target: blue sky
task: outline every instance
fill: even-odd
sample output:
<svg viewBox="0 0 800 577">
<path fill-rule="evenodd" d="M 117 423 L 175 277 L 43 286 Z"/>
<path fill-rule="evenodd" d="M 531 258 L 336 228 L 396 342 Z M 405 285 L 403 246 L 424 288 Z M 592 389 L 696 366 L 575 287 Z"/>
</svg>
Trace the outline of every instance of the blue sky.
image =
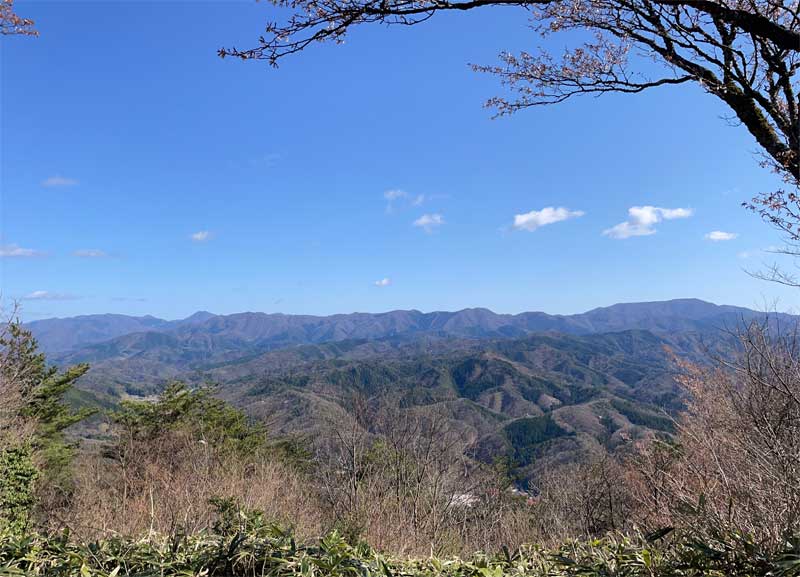
<svg viewBox="0 0 800 577">
<path fill-rule="evenodd" d="M 727 110 L 694 86 L 666 88 L 639 95 L 580 99 L 495 120 L 481 103 L 502 90 L 496 78 L 472 72 L 467 63 L 495 63 L 498 51 L 531 48 L 543 43 L 526 29 L 525 14 L 512 9 L 442 17 L 415 28 L 363 28 L 341 46 L 318 46 L 272 70 L 264 63 L 218 59 L 215 51 L 223 46 L 249 47 L 275 12 L 268 4 L 245 2 L 51 2 L 17 0 L 19 12 L 36 20 L 40 38 L 2 38 L 1 143 L 2 298 L 21 300 L 26 318 L 112 312 L 180 318 L 202 308 L 220 314 L 246 310 L 317 314 L 409 308 L 436 310 L 483 306 L 502 313 L 535 310 L 567 314 L 617 302 L 696 297 L 720 303 L 793 309 L 799 302 L 797 291 L 754 280 L 744 272 L 772 259 L 761 250 L 780 243 L 776 233 L 739 205 L 754 194 L 777 187 L 775 179 L 758 166 L 753 138 L 723 118 Z M 736 235 L 730 241 L 705 239 L 713 230 Z M 558 50 L 567 41 L 556 37 L 546 42 Z"/>
</svg>

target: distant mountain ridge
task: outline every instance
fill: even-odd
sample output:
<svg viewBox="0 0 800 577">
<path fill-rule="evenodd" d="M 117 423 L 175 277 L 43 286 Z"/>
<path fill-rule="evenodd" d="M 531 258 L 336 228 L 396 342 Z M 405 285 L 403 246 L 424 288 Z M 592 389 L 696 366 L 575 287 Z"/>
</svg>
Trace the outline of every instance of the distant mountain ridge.
<svg viewBox="0 0 800 577">
<path fill-rule="evenodd" d="M 215 385 L 215 393 L 245 410 L 250 416 L 270 423 L 272 433 L 325 441 L 325 426 L 350 422 L 354 417 L 348 398 L 360 394 L 381 410 L 390 408 L 413 414 L 440 414 L 468 440 L 477 459 L 490 463 L 501 457 L 512 458 L 520 478 L 531 479 L 551 462 L 578 461 L 599 451 L 615 451 L 638 439 L 669 434 L 672 427 L 670 416 L 681 410 L 684 395 L 675 379 L 674 356 L 705 363 L 710 357 L 735 353 L 737 340 L 719 329 L 735 329 L 743 322 L 763 318 L 763 313 L 739 307 L 719 306 L 692 298 L 661 302 L 620 304 L 573 315 L 550 315 L 543 313 L 497 314 L 487 309 L 424 313 L 414 310 L 320 316 L 253 313 L 222 315 L 200 312 L 179 321 L 117 315 L 101 315 L 39 321 L 28 324 L 54 363 L 63 366 L 86 362 L 92 367 L 77 383 L 85 402 L 108 407 L 126 398 L 152 398 L 171 380 Z M 792 326 L 800 318 L 780 313 L 773 316 Z"/>
<path fill-rule="evenodd" d="M 399 310 L 380 313 L 356 313 L 321 316 L 250 312 L 222 315 L 201 311 L 179 321 L 168 321 L 150 316 L 138 317 L 108 314 L 39 320 L 26 324 L 48 354 L 61 354 L 106 343 L 87 355 L 94 358 L 103 351 L 110 354 L 116 344 L 127 350 L 138 341 L 152 342 L 152 337 L 143 337 L 147 333 L 159 333 L 172 336 L 184 347 L 202 350 L 243 348 L 265 350 L 294 345 L 353 339 L 371 339 L 428 334 L 465 338 L 514 338 L 540 332 L 556 332 L 579 335 L 639 329 L 657 332 L 705 331 L 734 326 L 743 320 L 749 320 L 764 314 L 746 308 L 714 304 L 696 299 L 677 299 L 668 301 L 617 304 L 574 315 L 552 315 L 541 312 L 525 312 L 517 314 L 499 314 L 483 308 L 473 308 L 452 312 L 440 311 L 425 313 L 415 310 Z M 776 316 L 792 319 L 798 318 L 781 313 Z"/>
<path fill-rule="evenodd" d="M 53 353 L 71 350 L 83 346 L 98 343 L 129 334 L 152 331 L 164 331 L 181 326 L 202 322 L 217 315 L 203 311 L 199 311 L 185 319 L 174 321 L 168 321 L 149 315 L 137 317 L 119 314 L 106 314 L 84 315 L 74 317 L 42 319 L 25 324 L 37 339 L 42 350 L 48 353 Z"/>
</svg>

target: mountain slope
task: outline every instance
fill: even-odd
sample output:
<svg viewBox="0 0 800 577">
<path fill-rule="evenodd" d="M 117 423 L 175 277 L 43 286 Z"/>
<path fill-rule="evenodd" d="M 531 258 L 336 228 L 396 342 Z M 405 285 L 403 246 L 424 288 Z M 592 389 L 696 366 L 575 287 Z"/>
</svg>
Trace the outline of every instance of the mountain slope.
<svg viewBox="0 0 800 577">
<path fill-rule="evenodd" d="M 353 398 L 367 398 L 373 414 L 438 415 L 460 434 L 476 457 L 490 464 L 500 458 L 511 458 L 523 478 L 531 478 L 552 460 L 575 460 L 597 451 L 614 451 L 637 439 L 670 432 L 672 424 L 668 416 L 682 407 L 682 395 L 674 380 L 675 366 L 664 339 L 643 330 L 600 335 L 536 335 L 523 338 L 479 341 L 450 339 L 419 348 L 414 342 L 396 343 L 388 354 L 380 347 L 368 352 L 374 343 L 350 341 L 336 345 L 313 345 L 266 353 L 248 361 L 221 365 L 195 375 L 198 380 L 218 383 L 218 393 L 255 417 L 269 423 L 276 435 L 300 435 L 314 442 L 330 438 L 332 430 L 354 421 Z"/>
<path fill-rule="evenodd" d="M 508 458 L 523 478 L 531 479 L 549 463 L 578 460 L 596 452 L 621 450 L 637 439 L 670 433 L 672 415 L 682 408 L 683 397 L 675 381 L 674 355 L 700 361 L 707 359 L 707 348 L 720 355 L 735 352 L 735 339 L 720 329 L 762 316 L 758 312 L 686 299 L 669 302 L 621 304 L 566 317 L 534 313 L 502 315 L 483 309 L 428 313 L 412 310 L 375 314 L 359 313 L 326 317 L 255 313 L 242 313 L 224 316 L 199 313 L 181 321 L 163 321 L 146 317 L 110 322 L 94 327 L 95 318 L 60 319 L 33 327 L 53 343 L 67 343 L 69 330 L 75 328 L 74 343 L 133 327 L 147 328 L 61 352 L 53 357 L 60 365 L 89 362 L 93 367 L 78 383 L 87 396 L 109 403 L 127 396 L 145 397 L 159 392 L 170 378 L 218 385 L 217 393 L 268 424 L 276 435 L 301 435 L 316 443 L 331 438 L 331 428 L 357 423 L 369 434 L 379 434 L 353 412 L 353 397 L 365 398 L 374 414 L 440 415 L 469 444 L 472 455 L 488 463 Z M 781 314 L 781 319 L 791 325 L 796 318 Z"/>
<path fill-rule="evenodd" d="M 128 334 L 146 331 L 155 331 L 169 328 L 169 322 L 151 316 L 135 317 L 113 314 L 103 314 L 101 315 L 87 315 L 68 318 L 56 318 L 34 321 L 26 324 L 27 328 L 33 333 L 42 349 L 48 353 L 62 352 L 113 339 Z"/>
<path fill-rule="evenodd" d="M 620 304 L 575 315 L 564 316 L 533 312 L 511 315 L 494 313 L 486 309 L 467 309 L 455 312 L 394 311 L 375 314 L 359 313 L 324 316 L 246 313 L 220 316 L 200 312 L 182 321 L 165 321 L 151 317 L 121 317 L 117 314 L 37 321 L 28 325 L 47 353 L 58 353 L 62 362 L 98 361 L 150 354 L 158 341 L 133 334 L 147 332 L 170 334 L 183 356 L 204 355 L 210 361 L 217 355 L 246 355 L 295 345 L 354 339 L 375 339 L 424 335 L 467 338 L 514 338 L 540 332 L 557 332 L 569 334 L 588 334 L 640 329 L 656 332 L 709 332 L 733 327 L 763 314 L 748 309 L 716 305 L 693 299 L 684 299 L 664 302 Z M 792 324 L 797 317 L 776 315 Z"/>
</svg>

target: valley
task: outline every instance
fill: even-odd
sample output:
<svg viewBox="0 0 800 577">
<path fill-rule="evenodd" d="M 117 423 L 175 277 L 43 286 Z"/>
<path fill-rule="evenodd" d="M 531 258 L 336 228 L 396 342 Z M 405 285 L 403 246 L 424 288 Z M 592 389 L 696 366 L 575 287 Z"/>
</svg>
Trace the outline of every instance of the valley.
<svg viewBox="0 0 800 577">
<path fill-rule="evenodd" d="M 670 302 L 623 304 L 568 317 L 534 313 L 500 315 L 484 309 L 428 313 L 413 311 L 319 317 L 248 313 L 220 316 L 202 312 L 180 321 L 105 315 L 36 321 L 27 325 L 59 366 L 88 363 L 91 368 L 78 382 L 83 403 L 111 406 L 125 399 L 150 398 L 174 380 L 213 388 L 216 394 L 268 425 L 272 435 L 296 439 L 313 447 L 334 427 L 349 427 L 359 419 L 353 412 L 354 398 L 364 399 L 374 416 L 393 410 L 420 415 L 438 414 L 462 438 L 465 450 L 486 464 L 508 459 L 521 479 L 530 480 L 550 464 L 586 460 L 597 454 L 623 452 L 638 441 L 671 433 L 672 419 L 681 409 L 684 395 L 675 380 L 678 358 L 706 363 L 710 357 L 732 355 L 736 350 L 735 328 L 763 317 L 755 311 L 686 299 Z M 790 322 L 792 317 L 780 314 L 780 321 Z"/>
</svg>

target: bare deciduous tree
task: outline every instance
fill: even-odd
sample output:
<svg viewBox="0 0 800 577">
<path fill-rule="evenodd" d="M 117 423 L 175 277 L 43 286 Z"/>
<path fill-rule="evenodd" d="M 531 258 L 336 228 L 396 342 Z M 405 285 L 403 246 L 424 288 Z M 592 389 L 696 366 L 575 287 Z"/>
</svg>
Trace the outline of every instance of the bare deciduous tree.
<svg viewBox="0 0 800 577">
<path fill-rule="evenodd" d="M 370 23 L 416 25 L 444 12 L 459 12 L 482 8 L 515 6 L 524 9 L 534 32 L 543 35 L 574 30 L 588 32 L 592 39 L 555 56 L 541 50 L 533 53 L 501 54 L 500 66 L 474 66 L 478 70 L 496 73 L 513 93 L 513 98 L 497 97 L 488 102 L 502 115 L 527 107 L 558 103 L 579 94 L 636 93 L 662 85 L 695 83 L 724 102 L 758 142 L 766 161 L 796 186 L 799 165 L 800 131 L 797 72 L 800 65 L 800 14 L 796 0 L 339 0 L 272 0 L 273 4 L 292 12 L 285 22 L 270 22 L 256 47 L 248 49 L 221 49 L 219 55 L 266 60 L 275 66 L 285 56 L 296 53 L 317 42 L 342 42 L 351 28 Z M 662 65 L 660 74 L 651 76 L 635 69 L 645 59 L 651 59 Z M 644 58 L 631 59 L 632 53 Z"/>
<path fill-rule="evenodd" d="M 771 249 L 765 252 L 772 254 L 792 257 L 796 267 L 800 256 L 800 194 L 792 190 L 788 191 L 781 189 L 770 193 L 765 193 L 755 197 L 751 202 L 743 203 L 745 207 L 759 215 L 781 233 L 784 241 L 784 246 Z M 800 287 L 800 280 L 795 272 L 790 271 L 774 261 L 763 270 L 750 273 L 757 278 L 797 288 Z"/>
<path fill-rule="evenodd" d="M 538 480 L 538 497 L 535 519 L 537 529 L 536 534 L 557 536 L 556 541 L 560 539 L 602 535 L 610 531 L 622 531 L 630 528 L 631 499 L 625 477 L 625 469 L 615 458 L 607 454 L 599 454 L 584 462 L 567 464 L 544 471 Z"/>
<path fill-rule="evenodd" d="M 33 27 L 34 23 L 31 19 L 23 18 L 17 15 L 14 9 L 14 0 L 0 0 L 0 34 L 5 35 L 26 35 L 37 36 L 38 32 Z"/>
<path fill-rule="evenodd" d="M 370 403 L 361 396 L 348 401 L 351 415 L 356 415 L 350 422 L 330 423 L 331 436 L 336 441 L 319 455 L 316 469 L 321 493 L 329 514 L 337 527 L 352 539 L 364 539 L 377 548 L 405 554 L 424 554 L 432 551 L 456 553 L 525 542 L 531 539 L 530 508 L 519 498 L 509 493 L 509 484 L 494 471 L 467 457 L 468 442 L 453 428 L 452 421 L 433 406 L 419 412 L 399 408 L 368 409 Z"/>
<path fill-rule="evenodd" d="M 371 410 L 366 399 L 356 396 L 348 400 L 353 418 L 349 423 L 330 423 L 331 437 L 336 440 L 320 458 L 318 468 L 321 484 L 321 492 L 338 526 L 352 537 L 367 537 L 378 547 L 394 546 L 412 552 L 441 547 L 457 521 L 456 509 L 472 499 L 471 484 L 475 480 L 468 477 L 464 468 L 466 443 L 451 428 L 449 421 L 435 411 L 423 415 L 401 410 L 386 409 L 379 411 Z"/>
<path fill-rule="evenodd" d="M 35 364 L 30 361 L 35 357 L 41 357 L 36 348 L 36 343 L 22 327 L 18 319 L 18 310 L 16 305 L 0 325 L 0 444 L 29 437 L 34 425 L 32 417 L 22 417 L 22 411 L 26 398 L 37 383 L 38 372 Z"/>
<path fill-rule="evenodd" d="M 635 467 L 640 484 L 635 494 L 655 525 L 671 524 L 690 529 L 709 531 L 731 530 L 749 533 L 764 543 L 778 545 L 800 529 L 800 342 L 795 334 L 780 332 L 774 325 L 753 323 L 741 334 L 742 354 L 738 361 L 715 369 L 686 365 L 681 381 L 689 394 L 687 412 L 678 419 L 677 443 L 651 447 L 644 452 L 643 466 Z"/>
</svg>

